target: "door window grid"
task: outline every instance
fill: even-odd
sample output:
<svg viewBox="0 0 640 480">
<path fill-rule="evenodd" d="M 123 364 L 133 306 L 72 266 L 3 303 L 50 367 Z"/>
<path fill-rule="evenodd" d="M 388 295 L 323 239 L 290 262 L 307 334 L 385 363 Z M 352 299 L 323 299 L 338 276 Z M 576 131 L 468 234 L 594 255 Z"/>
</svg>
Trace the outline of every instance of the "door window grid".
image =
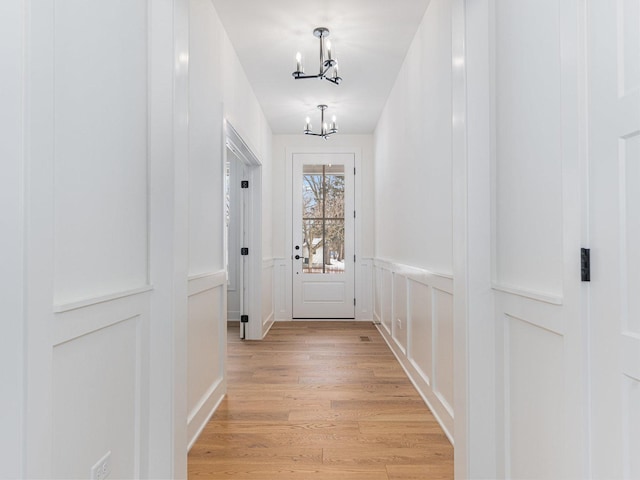
<svg viewBox="0 0 640 480">
<path fill-rule="evenodd" d="M 321 273 L 326 274 L 343 273 L 345 268 L 344 229 L 344 165 L 303 165 L 303 180 L 302 184 L 303 206 L 302 231 L 303 241 L 303 273 Z"/>
</svg>

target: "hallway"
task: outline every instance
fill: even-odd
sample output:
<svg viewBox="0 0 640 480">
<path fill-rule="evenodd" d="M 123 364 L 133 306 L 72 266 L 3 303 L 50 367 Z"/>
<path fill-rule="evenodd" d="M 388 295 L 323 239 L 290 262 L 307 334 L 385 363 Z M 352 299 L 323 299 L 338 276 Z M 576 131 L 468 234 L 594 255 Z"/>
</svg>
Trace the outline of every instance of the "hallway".
<svg viewBox="0 0 640 480">
<path fill-rule="evenodd" d="M 0 3 L 0 273 L 0 385 L 0 479 L 169 479 L 204 478 L 399 479 L 453 477 L 457 479 L 640 479 L 640 389 L 640 209 L 640 0 L 427 0 L 323 2 L 236 0 L 5 0 Z M 344 265 L 344 272 L 305 281 L 304 269 L 315 265 Z M 228 319 L 247 321 L 245 344 L 226 332 Z M 303 304 L 345 307 L 348 312 L 300 312 Z M 358 323 L 292 322 L 292 318 L 352 318 Z M 296 81 L 316 71 L 335 74 L 326 81 Z M 325 142 L 322 125 L 337 133 Z M 341 193 L 329 202 L 327 185 Z"/>
<path fill-rule="evenodd" d="M 453 479 L 453 448 L 374 326 L 367 322 L 288 322 L 275 324 L 263 342 L 243 342 L 238 339 L 237 327 L 228 329 L 228 394 L 189 453 L 189 477 L 206 479 L 231 478 L 238 480 L 303 479 L 380 480 Z"/>
</svg>

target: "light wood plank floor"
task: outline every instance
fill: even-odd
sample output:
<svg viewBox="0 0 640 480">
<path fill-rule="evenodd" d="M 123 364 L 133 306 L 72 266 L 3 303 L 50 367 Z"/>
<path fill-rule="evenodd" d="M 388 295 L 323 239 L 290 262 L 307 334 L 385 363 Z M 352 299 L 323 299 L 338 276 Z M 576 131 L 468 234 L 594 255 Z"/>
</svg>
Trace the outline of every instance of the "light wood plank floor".
<svg viewBox="0 0 640 480">
<path fill-rule="evenodd" d="M 419 480 L 453 478 L 453 448 L 374 326 L 364 322 L 288 322 L 275 324 L 263 342 L 243 342 L 237 339 L 237 327 L 229 330 L 228 359 L 228 394 L 189 453 L 189 478 L 195 479 L 262 480 Z"/>
</svg>

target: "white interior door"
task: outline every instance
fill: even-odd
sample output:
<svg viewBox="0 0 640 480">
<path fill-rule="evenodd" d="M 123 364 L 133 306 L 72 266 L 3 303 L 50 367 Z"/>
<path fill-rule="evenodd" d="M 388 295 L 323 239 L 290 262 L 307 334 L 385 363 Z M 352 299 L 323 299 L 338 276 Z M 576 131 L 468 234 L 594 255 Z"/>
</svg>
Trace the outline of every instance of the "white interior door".
<svg viewBox="0 0 640 480">
<path fill-rule="evenodd" d="M 240 162 L 232 151 L 228 149 L 227 154 L 226 203 L 227 225 L 227 318 L 231 321 L 239 321 L 241 309 L 240 304 L 240 289 L 241 285 L 240 272 L 240 249 L 241 245 L 240 230 L 241 221 L 240 216 L 241 212 L 239 175 L 238 171 Z"/>
<path fill-rule="evenodd" d="M 247 283 L 248 273 L 247 256 L 242 254 L 242 248 L 248 246 L 248 212 L 247 189 L 242 187 L 242 182 L 248 180 L 247 165 L 231 150 L 227 148 L 226 185 L 226 191 L 227 257 L 227 318 L 231 321 L 240 321 L 243 315 L 247 314 Z M 240 338 L 245 338 L 245 326 L 241 321 L 240 328 Z"/>
<path fill-rule="evenodd" d="M 592 266 L 590 291 L 592 416 L 591 453 L 593 478 L 640 478 L 640 81 L 640 0 L 621 0 L 611 1 L 591 0 L 589 4 L 589 83 L 590 241 Z"/>
<path fill-rule="evenodd" d="M 354 154 L 293 154 L 293 212 L 292 219 L 293 245 L 292 260 L 293 318 L 354 318 L 355 308 L 354 285 L 355 278 L 354 223 Z"/>
</svg>

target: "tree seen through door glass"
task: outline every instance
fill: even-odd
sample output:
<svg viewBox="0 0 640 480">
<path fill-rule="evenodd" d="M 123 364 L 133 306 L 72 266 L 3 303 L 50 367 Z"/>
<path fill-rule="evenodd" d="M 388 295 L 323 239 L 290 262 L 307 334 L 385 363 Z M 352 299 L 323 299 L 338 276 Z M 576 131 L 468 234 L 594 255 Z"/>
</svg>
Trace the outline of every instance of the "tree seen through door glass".
<svg viewBox="0 0 640 480">
<path fill-rule="evenodd" d="M 303 197 L 303 220 L 302 224 L 303 232 L 303 273 L 344 273 L 344 195 L 345 181 L 343 165 L 303 165 L 302 193 Z"/>
</svg>

